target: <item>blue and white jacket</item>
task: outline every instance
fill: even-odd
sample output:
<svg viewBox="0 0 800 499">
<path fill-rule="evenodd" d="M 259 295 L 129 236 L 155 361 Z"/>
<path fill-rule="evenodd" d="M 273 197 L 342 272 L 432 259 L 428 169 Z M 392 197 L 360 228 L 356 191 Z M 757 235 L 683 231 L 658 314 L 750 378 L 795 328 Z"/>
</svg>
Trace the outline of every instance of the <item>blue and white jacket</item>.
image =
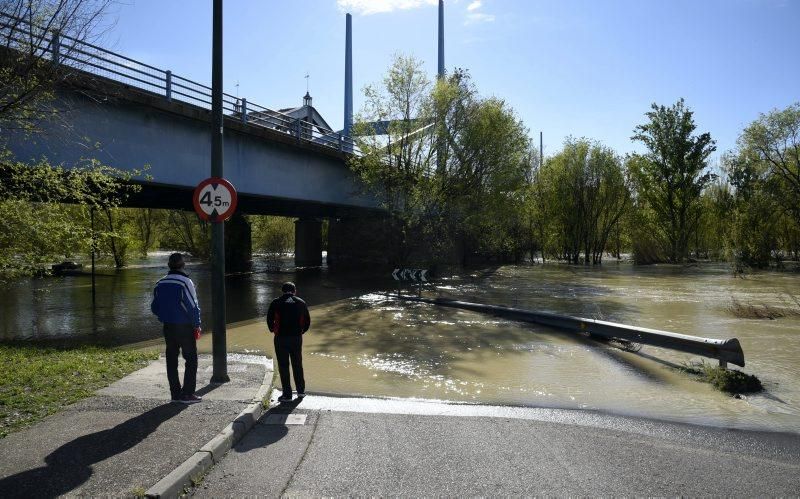
<svg viewBox="0 0 800 499">
<path fill-rule="evenodd" d="M 197 298 L 195 287 L 191 279 L 183 271 L 170 270 L 168 274 L 158 281 L 153 291 L 153 299 L 151 305 L 151 310 L 162 323 L 183 324 L 191 324 L 198 328 L 201 324 L 199 304 Z"/>
</svg>

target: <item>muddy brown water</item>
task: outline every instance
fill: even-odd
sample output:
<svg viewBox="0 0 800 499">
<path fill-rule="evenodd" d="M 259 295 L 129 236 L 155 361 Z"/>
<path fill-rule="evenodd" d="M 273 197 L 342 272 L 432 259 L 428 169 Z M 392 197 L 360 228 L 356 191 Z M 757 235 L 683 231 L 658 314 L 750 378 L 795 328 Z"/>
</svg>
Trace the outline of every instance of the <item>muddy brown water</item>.
<svg viewBox="0 0 800 499">
<path fill-rule="evenodd" d="M 426 296 L 446 296 L 480 302 L 595 318 L 713 338 L 738 337 L 746 354 L 746 372 L 757 374 L 767 388 L 764 393 L 735 399 L 676 370 L 673 366 L 700 359 L 682 353 L 646 346 L 637 354 L 541 326 L 518 323 L 467 311 L 399 301 L 387 294 L 393 284 L 385 278 L 323 273 L 311 274 L 255 274 L 228 281 L 228 321 L 237 323 L 228 329 L 229 351 L 273 353 L 261 316 L 283 280 L 293 278 L 312 307 L 312 329 L 305 339 L 306 378 L 310 392 L 450 400 L 465 402 L 587 409 L 736 428 L 800 432 L 800 317 L 763 320 L 735 318 L 728 310 L 733 301 L 792 308 L 800 294 L 800 273 L 762 272 L 737 280 L 725 265 L 637 267 L 607 263 L 602 269 L 586 269 L 559 265 L 511 266 L 440 280 L 426 290 Z M 9 306 L 9 287 L 0 293 L 3 337 L 26 337 L 14 329 L 24 329 L 29 337 L 51 337 L 63 331 L 98 342 L 129 343 L 158 338 L 158 328 L 149 315 L 149 290 L 160 269 L 142 268 L 125 271 L 126 277 L 109 277 L 117 283 L 104 289 L 102 310 L 93 317 L 84 311 L 86 284 L 76 278 L 68 291 L 52 285 L 33 302 L 18 288 Z M 208 270 L 198 267 L 191 269 L 203 297 Z M 209 334 L 201 342 L 201 349 L 210 350 Z"/>
</svg>

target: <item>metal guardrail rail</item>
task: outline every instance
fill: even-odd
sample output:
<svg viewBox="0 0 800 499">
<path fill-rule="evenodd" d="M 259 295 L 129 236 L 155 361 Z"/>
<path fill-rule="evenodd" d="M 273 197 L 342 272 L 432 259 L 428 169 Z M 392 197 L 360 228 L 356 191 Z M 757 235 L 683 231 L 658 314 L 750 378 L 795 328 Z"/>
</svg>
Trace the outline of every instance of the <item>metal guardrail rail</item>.
<svg viewBox="0 0 800 499">
<path fill-rule="evenodd" d="M 54 64 L 63 65 L 122 83 L 162 96 L 168 101 L 174 100 L 211 110 L 211 87 L 103 48 L 62 33 L 51 31 L 31 23 L 24 19 L 0 12 L 0 38 L 7 47 L 31 56 L 51 60 Z M 244 123 L 277 131 L 295 137 L 298 142 L 309 142 L 347 153 L 356 153 L 357 149 L 352 138 L 305 121 L 223 92 L 223 108 L 229 118 L 237 119 Z"/>
<path fill-rule="evenodd" d="M 685 352 L 719 360 L 721 366 L 726 368 L 728 362 L 743 367 L 745 366 L 744 354 L 738 340 L 734 338 L 723 340 L 705 338 L 599 320 L 574 317 L 507 307 L 475 303 L 446 299 L 432 299 L 413 297 L 401 297 L 407 300 L 486 313 L 518 321 L 539 324 L 570 331 L 587 333 L 609 339 L 623 340 Z"/>
</svg>

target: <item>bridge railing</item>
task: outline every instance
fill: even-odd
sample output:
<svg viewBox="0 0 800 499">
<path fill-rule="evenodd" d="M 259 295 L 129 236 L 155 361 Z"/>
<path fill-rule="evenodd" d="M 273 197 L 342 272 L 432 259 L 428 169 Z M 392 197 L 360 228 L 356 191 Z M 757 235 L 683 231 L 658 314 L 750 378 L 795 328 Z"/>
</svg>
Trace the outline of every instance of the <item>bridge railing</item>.
<svg viewBox="0 0 800 499">
<path fill-rule="evenodd" d="M 28 56 L 52 61 L 56 65 L 63 66 L 129 85 L 161 96 L 168 101 L 179 101 L 207 109 L 211 108 L 211 87 L 165 70 L 108 50 L 99 46 L 63 33 L 51 31 L 31 23 L 24 19 L 0 12 L 0 37 L 6 46 Z M 266 128 L 292 136 L 299 142 L 308 142 L 348 153 L 359 153 L 353 139 L 340 133 L 262 106 L 223 92 L 223 109 L 229 118 L 238 119 L 253 126 Z"/>
</svg>

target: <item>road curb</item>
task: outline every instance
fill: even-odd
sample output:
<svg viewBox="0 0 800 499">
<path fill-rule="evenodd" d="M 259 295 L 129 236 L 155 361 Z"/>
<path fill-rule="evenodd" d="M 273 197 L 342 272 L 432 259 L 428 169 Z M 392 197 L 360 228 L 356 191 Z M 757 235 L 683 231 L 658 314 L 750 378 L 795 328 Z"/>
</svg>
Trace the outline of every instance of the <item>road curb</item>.
<svg viewBox="0 0 800 499">
<path fill-rule="evenodd" d="M 152 498 L 175 498 L 180 496 L 186 488 L 195 485 L 204 474 L 212 467 L 221 461 L 224 456 L 255 424 L 266 411 L 263 405 L 263 399 L 271 390 L 273 373 L 273 369 L 267 369 L 262 383 L 249 405 L 239 413 L 235 419 L 195 453 L 145 492 L 145 497 Z"/>
</svg>

